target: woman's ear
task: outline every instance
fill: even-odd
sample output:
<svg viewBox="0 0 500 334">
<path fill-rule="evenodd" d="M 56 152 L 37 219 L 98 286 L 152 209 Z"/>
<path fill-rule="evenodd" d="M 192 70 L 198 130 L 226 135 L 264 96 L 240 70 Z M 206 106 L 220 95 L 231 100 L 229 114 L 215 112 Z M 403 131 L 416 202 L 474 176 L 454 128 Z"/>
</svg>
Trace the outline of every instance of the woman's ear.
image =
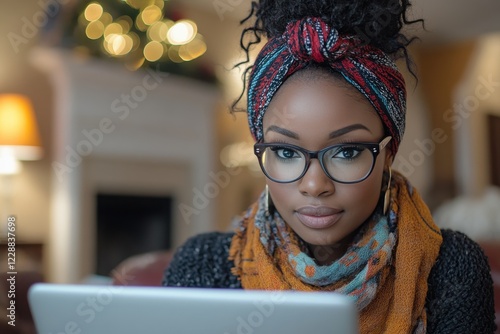
<svg viewBox="0 0 500 334">
<path fill-rule="evenodd" d="M 392 166 L 393 162 L 394 155 L 390 149 L 386 149 L 385 156 L 385 166 Z"/>
</svg>

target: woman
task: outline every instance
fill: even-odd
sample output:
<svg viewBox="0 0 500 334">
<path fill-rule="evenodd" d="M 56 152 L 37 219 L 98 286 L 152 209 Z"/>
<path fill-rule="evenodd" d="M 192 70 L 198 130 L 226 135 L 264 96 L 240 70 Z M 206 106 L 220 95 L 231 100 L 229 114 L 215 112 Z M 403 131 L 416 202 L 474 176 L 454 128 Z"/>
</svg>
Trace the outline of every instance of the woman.
<svg viewBox="0 0 500 334">
<path fill-rule="evenodd" d="M 478 245 L 462 234 L 450 231 L 440 231 L 417 192 L 401 174 L 390 169 L 404 132 L 406 96 L 404 79 L 393 61 L 402 56 L 411 66 L 405 48 L 411 42 L 400 33 L 403 23 L 416 22 L 405 19 L 409 1 L 385 1 L 329 2 L 319 1 L 268 1 L 252 2 L 257 16 L 254 26 L 243 31 L 253 33 L 259 42 L 261 36 L 269 38 L 252 67 L 248 84 L 248 119 L 251 132 L 256 141 L 255 151 L 268 185 L 259 200 L 248 209 L 235 233 L 212 233 L 195 236 L 179 249 L 165 275 L 163 285 L 223 288 L 315 290 L 336 291 L 353 297 L 360 313 L 361 333 L 490 333 L 495 330 L 491 278 L 486 259 Z"/>
</svg>

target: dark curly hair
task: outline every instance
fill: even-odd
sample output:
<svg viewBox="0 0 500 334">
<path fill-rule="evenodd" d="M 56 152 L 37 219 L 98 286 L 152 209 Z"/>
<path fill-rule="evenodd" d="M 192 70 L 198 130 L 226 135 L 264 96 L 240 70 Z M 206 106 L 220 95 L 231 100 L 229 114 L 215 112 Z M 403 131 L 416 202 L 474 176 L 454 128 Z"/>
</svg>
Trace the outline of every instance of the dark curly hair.
<svg viewBox="0 0 500 334">
<path fill-rule="evenodd" d="M 270 38 L 282 35 L 290 21 L 298 20 L 305 17 L 319 17 L 342 34 L 358 35 L 364 43 L 373 45 L 386 53 L 394 60 L 403 58 L 411 74 L 416 78 L 414 66 L 406 47 L 417 38 L 415 37 L 409 38 L 400 32 L 404 25 L 419 23 L 424 24 L 423 19 L 410 20 L 407 15 L 407 10 L 411 7 L 410 0 L 360 0 L 356 1 L 344 0 L 315 0 L 311 1 L 291 0 L 261 0 L 259 1 L 252 1 L 250 14 L 239 23 L 243 24 L 248 23 L 251 19 L 255 19 L 251 26 L 244 28 L 241 35 L 240 44 L 246 55 L 246 59 L 233 67 L 239 67 L 249 63 L 250 59 L 249 53 L 252 46 L 260 43 L 263 38 Z M 236 106 L 243 96 L 246 89 L 246 81 L 252 66 L 248 66 L 243 73 L 243 79 L 244 88 L 239 97 L 232 104 L 232 110 L 237 111 Z"/>
</svg>

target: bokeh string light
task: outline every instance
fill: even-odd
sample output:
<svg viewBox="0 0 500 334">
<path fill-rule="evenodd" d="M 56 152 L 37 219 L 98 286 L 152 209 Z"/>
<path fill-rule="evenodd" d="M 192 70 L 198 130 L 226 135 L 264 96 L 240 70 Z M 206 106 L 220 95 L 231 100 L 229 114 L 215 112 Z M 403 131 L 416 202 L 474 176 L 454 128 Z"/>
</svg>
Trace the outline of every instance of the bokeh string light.
<svg viewBox="0 0 500 334">
<path fill-rule="evenodd" d="M 79 11 L 75 34 L 79 36 L 80 43 L 77 50 L 88 49 L 98 46 L 98 51 L 105 56 L 122 60 L 130 70 L 135 70 L 147 64 L 170 62 L 178 64 L 192 61 L 202 56 L 208 49 L 204 38 L 198 31 L 198 27 L 194 21 L 187 19 L 172 20 L 165 15 L 166 9 L 164 0 L 122 0 L 119 6 L 125 6 L 129 8 L 120 12 L 116 10 L 116 0 L 111 4 L 110 0 L 102 0 L 85 3 Z M 84 42 L 80 35 L 84 36 Z"/>
</svg>

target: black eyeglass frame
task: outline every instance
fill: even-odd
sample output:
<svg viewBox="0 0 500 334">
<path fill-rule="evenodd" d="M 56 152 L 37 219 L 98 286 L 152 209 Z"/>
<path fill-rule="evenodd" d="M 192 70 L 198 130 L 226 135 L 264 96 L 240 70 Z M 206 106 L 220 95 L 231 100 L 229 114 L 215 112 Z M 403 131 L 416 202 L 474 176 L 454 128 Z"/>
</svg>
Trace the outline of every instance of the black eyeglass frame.
<svg viewBox="0 0 500 334">
<path fill-rule="evenodd" d="M 317 159 L 326 175 L 332 180 L 339 183 L 348 184 L 353 184 L 361 182 L 367 179 L 373 171 L 376 160 L 381 151 L 385 148 L 392 138 L 391 136 L 387 136 L 378 143 L 369 142 L 349 143 L 345 143 L 332 145 L 317 151 L 310 151 L 298 146 L 292 144 L 276 143 L 265 143 L 259 142 L 254 145 L 254 154 L 257 156 L 261 169 L 265 176 L 274 182 L 279 183 L 292 183 L 302 178 L 307 172 L 310 166 L 311 159 Z M 324 165 L 323 158 L 324 154 L 333 148 L 345 146 L 347 145 L 352 146 L 360 146 L 369 149 L 373 156 L 372 164 L 369 171 L 365 176 L 358 180 L 354 181 L 344 181 L 338 180 L 331 176 Z M 267 147 L 273 147 L 288 148 L 299 151 L 304 154 L 306 161 L 303 172 L 296 178 L 289 181 L 283 181 L 277 180 L 269 176 L 263 165 L 262 156 Z"/>
</svg>

